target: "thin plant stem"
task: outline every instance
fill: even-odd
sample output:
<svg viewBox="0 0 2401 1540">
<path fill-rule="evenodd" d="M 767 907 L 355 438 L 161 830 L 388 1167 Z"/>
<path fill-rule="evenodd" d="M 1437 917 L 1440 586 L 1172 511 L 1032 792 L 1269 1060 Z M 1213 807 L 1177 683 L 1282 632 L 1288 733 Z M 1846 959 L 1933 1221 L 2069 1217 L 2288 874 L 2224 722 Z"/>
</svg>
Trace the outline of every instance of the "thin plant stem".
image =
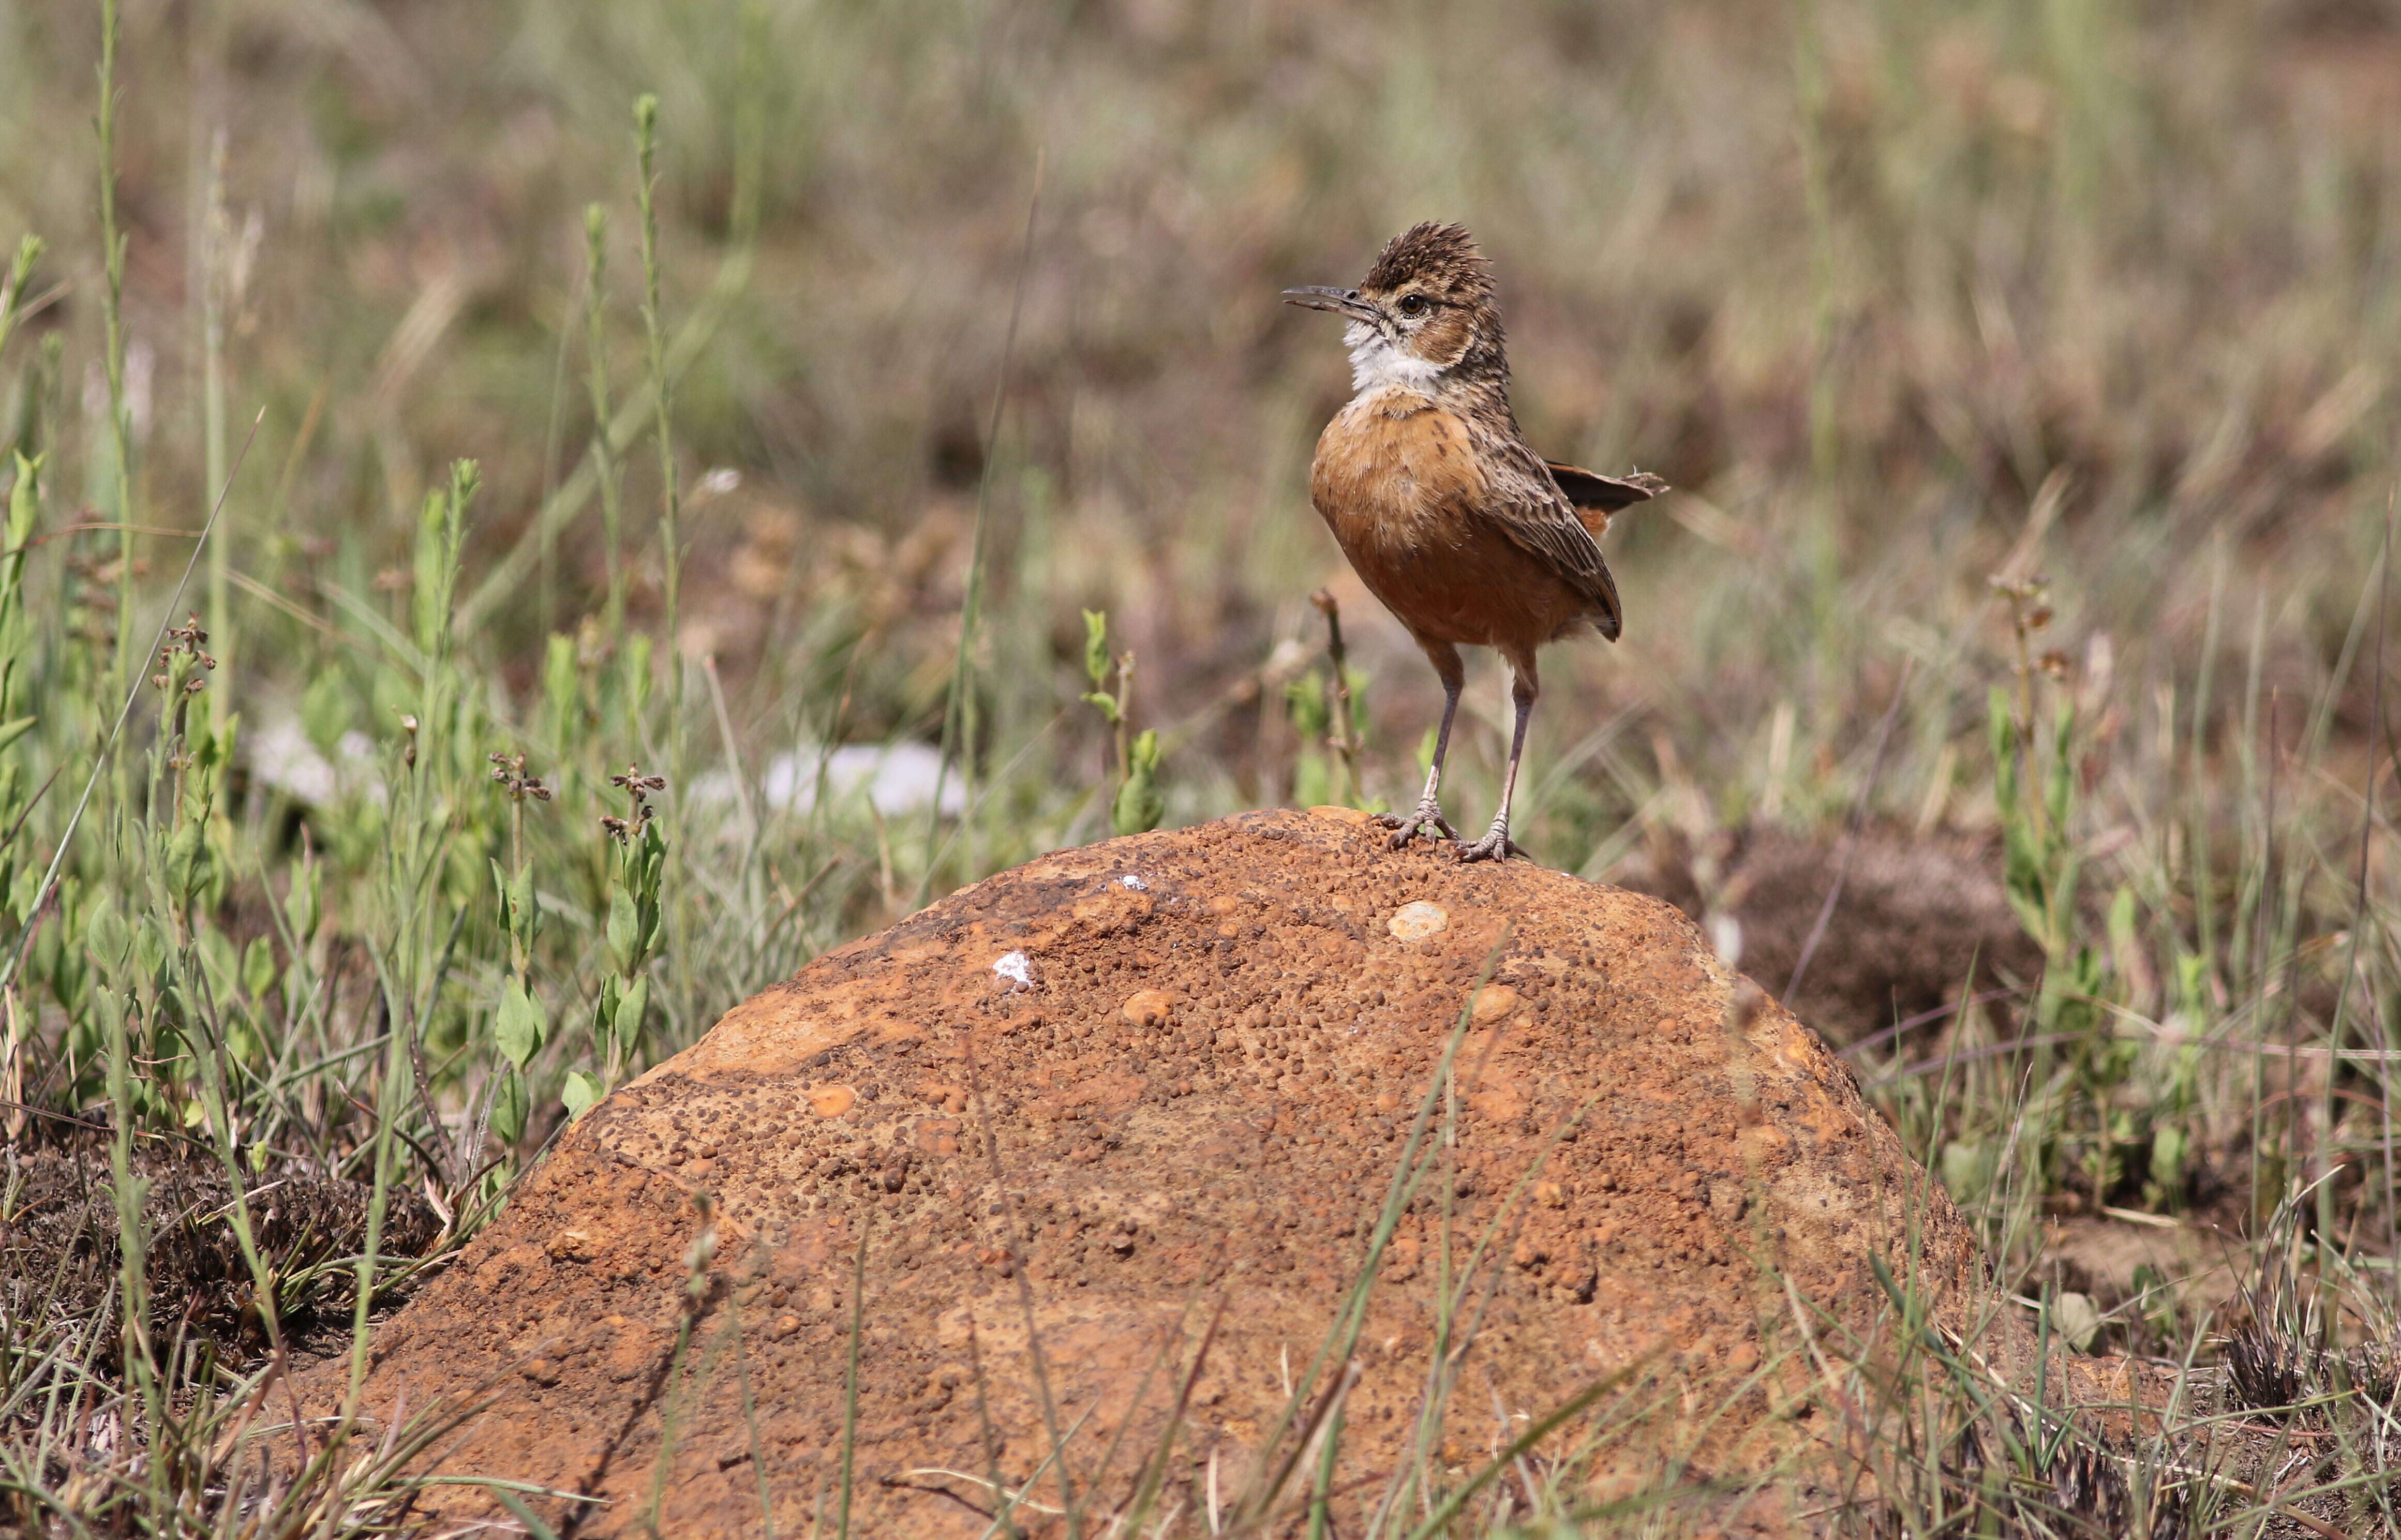
<svg viewBox="0 0 2401 1540">
<path fill-rule="evenodd" d="M 133 460 L 132 429 L 125 381 L 127 345 L 122 305 L 127 239 L 117 226 L 116 150 L 117 62 L 121 23 L 118 0 L 103 0 L 97 122 L 104 280 L 102 301 L 114 462 L 109 491 L 116 523 L 120 526 L 117 552 L 118 682 L 127 683 L 139 678 L 142 656 L 131 651 L 134 546 L 130 526 L 135 522 L 132 495 Z"/>
<path fill-rule="evenodd" d="M 561 316 L 550 382 L 542 461 L 542 503 L 546 505 L 556 493 L 559 454 L 565 421 L 569 362 L 579 312 L 583 309 L 579 296 L 569 295 Z M 538 543 L 537 617 L 542 633 L 546 636 L 557 630 L 556 570 L 557 531 L 555 526 L 537 525 Z M 606 411 L 596 412 L 596 424 L 606 424 Z"/>
<path fill-rule="evenodd" d="M 667 724 L 669 776 L 674 784 L 682 785 L 681 735 L 682 675 L 679 638 L 681 542 L 679 526 L 680 496 L 672 433 L 673 379 L 667 367 L 661 311 L 661 269 L 653 191 L 658 105 L 656 96 L 645 93 L 635 103 L 638 170 L 637 188 L 644 294 L 642 310 L 660 478 L 664 632 L 667 674 Z"/>
<path fill-rule="evenodd" d="M 596 202 L 587 207 L 584 214 L 587 257 L 584 301 L 588 387 L 595 426 L 590 454 L 602 510 L 604 559 L 607 588 L 604 614 L 604 634 L 615 642 L 624 637 L 625 601 L 623 568 L 621 480 L 616 461 L 610 393 L 606 322 L 607 210 Z M 556 541 L 555 528 L 549 521 L 536 518 L 546 541 Z"/>
<path fill-rule="evenodd" d="M 205 212 L 201 222 L 202 375 L 204 490 L 226 485 L 226 380 L 224 361 L 229 234 L 225 188 L 227 140 L 222 126 L 212 136 Z M 229 536 L 213 542 L 209 557 L 208 620 L 219 662 L 230 662 L 237 650 L 231 598 L 231 540 Z M 230 711 L 228 692 L 210 692 L 212 721 L 221 729 Z"/>
</svg>

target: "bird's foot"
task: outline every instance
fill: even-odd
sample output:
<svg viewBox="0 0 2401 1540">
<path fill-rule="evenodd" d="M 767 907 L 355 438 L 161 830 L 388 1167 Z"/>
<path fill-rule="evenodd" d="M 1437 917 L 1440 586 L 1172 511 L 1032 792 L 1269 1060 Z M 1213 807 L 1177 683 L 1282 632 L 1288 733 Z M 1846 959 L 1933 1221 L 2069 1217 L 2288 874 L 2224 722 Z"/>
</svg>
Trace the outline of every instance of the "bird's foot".
<svg viewBox="0 0 2401 1540">
<path fill-rule="evenodd" d="M 1457 840 L 1456 832 L 1442 816 L 1438 803 L 1430 798 L 1421 801 L 1412 814 L 1405 818 L 1390 814 L 1377 815 L 1369 820 L 1374 826 L 1393 831 L 1387 842 L 1388 848 L 1396 851 L 1406 847 L 1421 832 L 1434 831 L 1436 838 Z"/>
<path fill-rule="evenodd" d="M 1496 822 L 1483 838 L 1471 845 L 1461 845 L 1455 853 L 1457 859 L 1463 863 L 1486 860 L 1502 860 L 1524 854 L 1509 838 L 1506 824 Z"/>
</svg>

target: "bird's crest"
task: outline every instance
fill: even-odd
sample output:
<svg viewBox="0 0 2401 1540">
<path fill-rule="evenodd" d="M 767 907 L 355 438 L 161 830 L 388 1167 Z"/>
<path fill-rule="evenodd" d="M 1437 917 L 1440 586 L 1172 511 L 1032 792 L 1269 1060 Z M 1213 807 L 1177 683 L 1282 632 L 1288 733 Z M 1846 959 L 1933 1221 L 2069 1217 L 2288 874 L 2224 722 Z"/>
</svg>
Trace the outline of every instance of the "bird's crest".
<svg viewBox="0 0 2401 1540">
<path fill-rule="evenodd" d="M 1489 266 L 1468 229 L 1457 224 L 1429 222 L 1419 224 L 1393 239 L 1376 259 L 1360 286 L 1366 292 L 1389 293 L 1413 281 L 1460 301 L 1489 304 L 1494 293 Z"/>
</svg>

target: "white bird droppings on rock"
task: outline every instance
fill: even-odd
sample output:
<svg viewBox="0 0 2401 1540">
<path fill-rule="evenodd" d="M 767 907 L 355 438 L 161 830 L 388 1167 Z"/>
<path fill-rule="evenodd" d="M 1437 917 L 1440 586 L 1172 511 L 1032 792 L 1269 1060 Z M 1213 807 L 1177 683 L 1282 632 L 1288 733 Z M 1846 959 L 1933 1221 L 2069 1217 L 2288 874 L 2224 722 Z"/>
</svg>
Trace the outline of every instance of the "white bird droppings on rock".
<svg viewBox="0 0 2401 1540">
<path fill-rule="evenodd" d="M 1012 992 L 1032 987 L 1033 982 L 1030 960 L 1022 950 L 1014 950 L 1004 955 L 992 965 L 993 971 L 1009 984 Z"/>
<path fill-rule="evenodd" d="M 1147 885 L 1137 875 L 1129 873 L 1120 876 L 1118 880 L 1123 887 L 1135 891 L 1147 891 Z"/>
</svg>

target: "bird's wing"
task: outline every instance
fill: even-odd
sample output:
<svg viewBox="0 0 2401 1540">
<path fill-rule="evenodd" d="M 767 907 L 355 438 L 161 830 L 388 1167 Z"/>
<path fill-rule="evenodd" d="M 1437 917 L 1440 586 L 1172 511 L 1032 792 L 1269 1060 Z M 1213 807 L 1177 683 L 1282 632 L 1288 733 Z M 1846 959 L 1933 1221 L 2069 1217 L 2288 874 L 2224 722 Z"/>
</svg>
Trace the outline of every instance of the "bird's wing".
<svg viewBox="0 0 2401 1540">
<path fill-rule="evenodd" d="M 1622 630 L 1622 611 L 1616 588 L 1597 541 L 1559 487 L 1547 464 L 1513 435 L 1478 432 L 1477 457 L 1485 471 L 1487 492 L 1483 506 L 1512 542 L 1538 558 L 1578 591 L 1594 612 L 1595 623 L 1603 636 L 1614 641 Z"/>
</svg>

